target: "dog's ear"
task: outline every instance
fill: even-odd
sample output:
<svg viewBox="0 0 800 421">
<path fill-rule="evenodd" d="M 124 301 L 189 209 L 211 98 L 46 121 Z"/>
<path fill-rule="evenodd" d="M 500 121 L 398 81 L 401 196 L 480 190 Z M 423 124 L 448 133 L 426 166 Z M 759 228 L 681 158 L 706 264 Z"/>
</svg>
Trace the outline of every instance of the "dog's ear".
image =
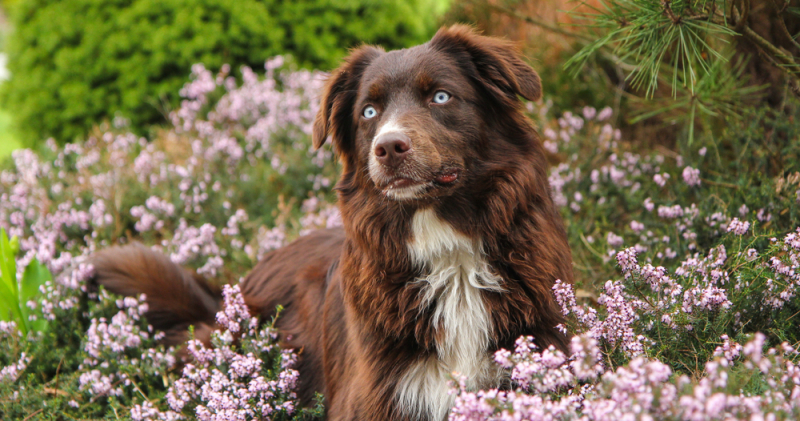
<svg viewBox="0 0 800 421">
<path fill-rule="evenodd" d="M 346 139 L 352 136 L 353 108 L 362 74 L 369 64 L 382 53 L 381 49 L 370 46 L 361 46 L 353 51 L 341 66 L 330 74 L 322 93 L 320 107 L 315 119 L 312 134 L 312 141 L 315 149 L 322 147 L 329 134 L 332 138 L 334 146 L 341 151 L 346 144 Z"/>
<path fill-rule="evenodd" d="M 472 63 L 477 74 L 471 75 L 484 85 L 499 99 L 512 104 L 517 103 L 517 95 L 533 101 L 540 99 L 542 94 L 541 80 L 538 74 L 527 64 L 521 58 L 521 54 L 514 43 L 497 38 L 479 35 L 473 28 L 465 25 L 455 25 L 439 30 L 430 43 L 431 47 L 447 53 L 456 58 L 462 66 L 468 64 L 463 62 L 467 60 Z"/>
</svg>

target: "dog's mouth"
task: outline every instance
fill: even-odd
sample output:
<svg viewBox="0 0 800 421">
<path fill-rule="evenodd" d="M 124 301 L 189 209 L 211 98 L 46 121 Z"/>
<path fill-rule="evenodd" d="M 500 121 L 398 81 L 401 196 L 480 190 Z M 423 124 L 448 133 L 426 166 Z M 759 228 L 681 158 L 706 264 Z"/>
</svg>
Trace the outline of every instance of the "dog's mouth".
<svg viewBox="0 0 800 421">
<path fill-rule="evenodd" d="M 435 182 L 441 185 L 447 185 L 454 184 L 458 180 L 460 173 L 457 169 L 449 169 L 442 172 L 434 178 L 434 182 Z"/>
<path fill-rule="evenodd" d="M 400 175 L 390 178 L 381 189 L 384 194 L 391 198 L 399 200 L 405 200 L 418 199 L 424 196 L 424 194 L 438 187 L 442 188 L 454 185 L 459 179 L 460 171 L 456 169 L 446 169 L 429 178 L 416 178 Z"/>
</svg>

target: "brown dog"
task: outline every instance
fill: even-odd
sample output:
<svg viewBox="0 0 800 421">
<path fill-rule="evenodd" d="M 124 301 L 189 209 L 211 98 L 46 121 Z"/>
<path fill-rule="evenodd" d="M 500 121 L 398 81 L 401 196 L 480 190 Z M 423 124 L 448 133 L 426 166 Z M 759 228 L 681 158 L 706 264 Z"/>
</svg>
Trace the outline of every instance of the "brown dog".
<svg viewBox="0 0 800 421">
<path fill-rule="evenodd" d="M 446 385 L 453 372 L 467 377 L 469 388 L 498 387 L 505 376 L 491 360 L 495 350 L 511 347 L 520 335 L 533 335 L 541 348 L 551 345 L 566 352 L 567 338 L 555 328 L 563 318 L 550 290 L 556 279 L 572 282 L 571 256 L 561 218 L 551 199 L 543 150 L 534 128 L 522 112 L 518 95 L 534 101 L 541 96 L 540 79 L 508 42 L 477 35 L 469 27 L 455 26 L 440 30 L 430 42 L 413 48 L 388 52 L 369 46 L 359 47 L 329 79 L 314 127 L 313 143 L 319 149 L 329 136 L 344 168 L 337 186 L 344 229 L 317 231 L 265 256 L 240 286 L 252 311 L 269 318 L 279 303 L 286 308 L 277 322 L 286 346 L 300 350 L 300 397 L 307 403 L 317 391 L 325 396 L 329 420 L 444 420 L 453 401 Z M 179 343 L 191 323 L 201 337 L 211 331 L 219 301 L 218 290 L 144 247 L 135 245 L 106 250 L 95 257 L 96 281 L 122 294 L 146 293 L 150 304 L 149 320 L 156 328 L 167 331 L 170 343 Z"/>
</svg>

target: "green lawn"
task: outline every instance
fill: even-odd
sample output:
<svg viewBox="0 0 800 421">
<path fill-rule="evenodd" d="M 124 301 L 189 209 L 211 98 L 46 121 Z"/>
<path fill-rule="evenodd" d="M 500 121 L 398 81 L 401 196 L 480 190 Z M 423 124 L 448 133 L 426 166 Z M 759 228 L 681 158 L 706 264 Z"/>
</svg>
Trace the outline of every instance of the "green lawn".
<svg viewBox="0 0 800 421">
<path fill-rule="evenodd" d="M 8 156 L 12 151 L 21 147 L 20 143 L 12 132 L 11 127 L 11 117 L 7 112 L 0 110 L 0 160 Z"/>
</svg>

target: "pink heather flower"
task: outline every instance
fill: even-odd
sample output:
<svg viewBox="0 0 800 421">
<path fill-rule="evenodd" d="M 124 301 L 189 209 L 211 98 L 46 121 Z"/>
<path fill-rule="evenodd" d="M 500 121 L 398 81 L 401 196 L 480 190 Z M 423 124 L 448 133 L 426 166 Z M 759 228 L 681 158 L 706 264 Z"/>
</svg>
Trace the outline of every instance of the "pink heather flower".
<svg viewBox="0 0 800 421">
<path fill-rule="evenodd" d="M 762 222 L 768 222 L 772 219 L 772 215 L 763 208 L 761 208 L 757 213 L 757 219 Z"/>
<path fill-rule="evenodd" d="M 737 218 L 735 218 L 730 221 L 727 228 L 727 232 L 732 232 L 737 235 L 744 235 L 748 230 L 750 226 L 750 223 L 745 221 L 741 221 Z"/>
<path fill-rule="evenodd" d="M 723 340 L 723 344 L 715 349 L 714 354 L 716 356 L 723 356 L 728 362 L 732 363 L 740 354 L 742 350 L 742 346 L 736 342 L 732 342 L 728 336 L 729 335 L 722 335 L 721 338 Z"/>
<path fill-rule="evenodd" d="M 245 323 L 245 326 L 249 325 L 252 317 L 249 309 L 245 303 L 244 298 L 241 292 L 239 285 L 223 285 L 223 309 L 217 313 L 217 322 L 222 328 L 226 329 L 232 333 L 238 333 L 242 328 L 240 321 Z"/>
<path fill-rule="evenodd" d="M 602 354 L 597 340 L 588 335 L 574 335 L 570 343 L 571 359 L 571 368 L 578 379 L 583 380 L 591 380 L 603 373 L 604 369 L 602 362 Z"/>
<path fill-rule="evenodd" d="M 646 210 L 649 212 L 653 211 L 653 210 L 655 206 L 651 198 L 649 197 L 644 200 L 643 204 Z"/>
<path fill-rule="evenodd" d="M 285 245 L 287 237 L 286 232 L 286 228 L 284 225 L 280 225 L 268 230 L 264 227 L 259 228 L 257 259 L 261 259 L 266 253 L 272 250 L 277 249 Z"/>
<path fill-rule="evenodd" d="M 675 219 L 684 216 L 684 209 L 679 205 L 675 205 L 670 207 L 668 206 L 659 206 L 657 212 L 659 217 L 666 219 Z"/>
<path fill-rule="evenodd" d="M 749 211 L 749 209 L 744 203 L 738 210 L 739 215 L 743 217 L 746 216 Z"/>
<path fill-rule="evenodd" d="M 664 173 L 660 174 L 655 174 L 653 178 L 654 182 L 661 187 L 665 186 L 667 181 L 670 177 L 671 176 L 667 173 Z"/>
<path fill-rule="evenodd" d="M 787 246 L 791 247 L 796 251 L 800 251 L 800 227 L 796 229 L 796 232 L 787 234 L 785 238 L 784 237 L 784 242 Z"/>
<path fill-rule="evenodd" d="M 634 248 L 628 248 L 624 250 L 617 253 L 616 258 L 619 265 L 625 275 L 626 278 L 630 277 L 632 272 L 637 271 L 639 268 L 637 260 L 637 253 Z"/>
<path fill-rule="evenodd" d="M 607 242 L 610 246 L 615 248 L 621 246 L 623 243 L 623 238 L 619 236 L 612 232 L 608 232 L 607 237 Z"/>
<path fill-rule="evenodd" d="M 701 183 L 700 177 L 700 173 L 699 169 L 696 169 L 688 166 L 684 168 L 682 175 L 684 181 L 689 187 L 695 186 L 699 186 Z"/>
<path fill-rule="evenodd" d="M 0 369 L 0 381 L 6 381 L 15 382 L 25 369 L 26 369 L 30 359 L 25 352 L 22 352 L 18 361 Z"/>
<path fill-rule="evenodd" d="M 630 222 L 630 226 L 633 231 L 638 234 L 639 233 L 643 231 L 645 227 L 643 223 L 642 223 L 635 220 Z"/>
<path fill-rule="evenodd" d="M 580 117 L 575 115 L 571 112 L 567 111 L 558 121 L 559 125 L 564 129 L 567 129 L 571 131 L 565 131 L 565 133 L 571 134 L 575 131 L 580 130 L 584 124 L 584 120 Z M 566 138 L 565 141 L 569 141 Z"/>
<path fill-rule="evenodd" d="M 610 107 L 605 107 L 598 113 L 597 117 L 597 121 L 602 121 L 606 120 L 612 116 L 613 112 L 612 108 Z"/>
<path fill-rule="evenodd" d="M 592 120 L 597 114 L 597 110 L 593 107 L 592 107 L 587 106 L 583 108 L 582 113 L 583 115 L 586 120 Z"/>
</svg>

